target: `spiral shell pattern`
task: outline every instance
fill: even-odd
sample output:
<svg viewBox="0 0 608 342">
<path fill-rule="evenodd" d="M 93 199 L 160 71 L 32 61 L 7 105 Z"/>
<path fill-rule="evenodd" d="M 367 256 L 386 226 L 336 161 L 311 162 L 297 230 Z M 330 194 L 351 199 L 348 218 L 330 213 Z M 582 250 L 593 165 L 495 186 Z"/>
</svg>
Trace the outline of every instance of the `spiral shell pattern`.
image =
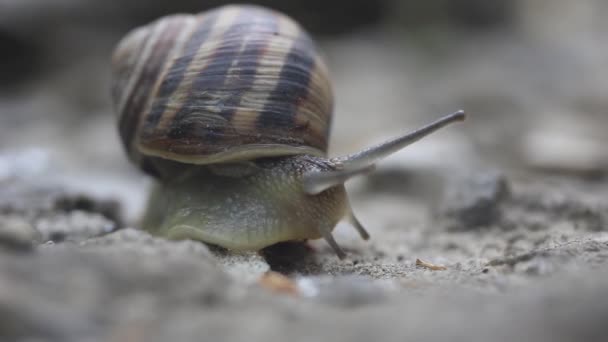
<svg viewBox="0 0 608 342">
<path fill-rule="evenodd" d="M 309 35 L 294 21 L 283 14 L 257 6 L 231 6 L 222 7 L 195 15 L 174 15 L 163 18 L 131 32 L 118 44 L 113 56 L 112 94 L 118 118 L 120 136 L 131 159 L 144 166 L 148 157 L 158 157 L 186 163 L 207 164 L 304 153 L 322 155 L 326 154 L 333 107 L 333 96 L 326 67 Z"/>
</svg>

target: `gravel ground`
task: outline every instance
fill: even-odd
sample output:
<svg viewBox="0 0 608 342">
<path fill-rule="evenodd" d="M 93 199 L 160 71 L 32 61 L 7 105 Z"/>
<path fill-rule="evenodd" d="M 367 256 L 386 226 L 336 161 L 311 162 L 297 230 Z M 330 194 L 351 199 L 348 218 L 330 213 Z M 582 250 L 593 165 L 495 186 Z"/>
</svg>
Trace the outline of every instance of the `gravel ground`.
<svg viewBox="0 0 608 342">
<path fill-rule="evenodd" d="M 130 227 L 107 233 L 118 225 L 97 207 L 56 210 L 71 195 L 47 189 L 37 189 L 38 205 L 23 210 L 4 203 L 0 223 L 0 311 L 4 318 L 0 328 L 2 340 L 94 341 L 241 340 L 330 339 L 340 341 L 397 340 L 513 340 L 548 341 L 601 340 L 606 336 L 605 319 L 608 314 L 605 298 L 608 293 L 608 234 L 603 230 L 607 207 L 584 206 L 567 196 L 548 197 L 546 193 L 562 193 L 552 184 L 550 189 L 513 189 L 510 198 L 501 206 L 502 216 L 495 223 L 465 231 L 440 230 L 441 224 L 414 223 L 406 227 L 396 224 L 373 228 L 371 242 L 361 242 L 345 228 L 336 234 L 350 255 L 340 262 L 322 241 L 309 246 L 294 244 L 275 247 L 262 254 L 233 255 L 192 241 L 166 241 Z M 15 191 L 11 199 L 32 196 Z M 53 222 L 62 229 L 51 231 L 48 222 Z M 417 258 L 432 265 L 416 265 Z M 416 207 L 403 201 L 401 207 Z"/>
</svg>

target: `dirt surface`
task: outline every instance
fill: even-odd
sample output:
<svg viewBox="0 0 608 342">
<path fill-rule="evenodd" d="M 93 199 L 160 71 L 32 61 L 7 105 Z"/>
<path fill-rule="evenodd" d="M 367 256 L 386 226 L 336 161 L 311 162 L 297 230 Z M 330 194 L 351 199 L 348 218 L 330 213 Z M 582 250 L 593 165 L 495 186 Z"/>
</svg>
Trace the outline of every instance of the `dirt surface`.
<svg viewBox="0 0 608 342">
<path fill-rule="evenodd" d="M 107 210 L 108 202 L 59 190 L 62 186 L 36 188 L 27 180 L 11 181 L 10 191 L 3 191 L 0 225 L 0 311 L 4 318 L 0 326 L 3 340 L 25 340 L 31 336 L 53 341 L 120 341 L 215 340 L 295 340 L 326 339 L 350 341 L 421 339 L 426 340 L 545 340 L 549 341 L 602 340 L 606 335 L 608 280 L 608 234 L 605 230 L 607 207 L 603 200 L 608 192 L 605 185 L 578 182 L 558 177 L 545 184 L 510 184 L 510 195 L 494 205 L 500 213 L 483 226 L 468 223 L 473 201 L 496 201 L 485 187 L 457 181 L 472 198 L 462 202 L 464 208 L 451 208 L 431 216 L 419 213 L 425 202 L 367 190 L 353 191 L 374 238 L 368 242 L 360 241 L 349 227 L 339 226 L 336 236 L 350 255 L 340 262 L 324 242 L 280 245 L 260 254 L 235 255 L 191 241 L 174 242 L 156 238 L 132 228 L 122 228 Z M 264 287 L 261 279 L 270 269 L 287 275 L 295 290 L 285 294 L 272 285 Z M 418 258 L 446 269 L 435 270 L 415 264 Z M 77 200 L 94 205 L 64 206 Z M 503 185 L 505 178 L 493 178 Z M 461 209 L 467 215 L 453 215 Z"/>
<path fill-rule="evenodd" d="M 187 341 L 191 340 L 290 341 L 330 340 L 335 341 L 598 341 L 608 339 L 608 152 L 608 105 L 604 91 L 608 86 L 608 47 L 598 42 L 605 38 L 606 26 L 595 20 L 594 10 L 569 11 L 569 1 L 552 1 L 566 27 L 558 39 L 553 37 L 555 12 L 536 9 L 531 1 L 516 16 L 516 29 L 480 34 L 449 29 L 440 39 L 425 31 L 404 33 L 395 28 L 367 28 L 345 36 L 320 38 L 334 77 L 337 102 L 330 154 L 341 155 L 421 125 L 443 114 L 462 108 L 470 114 L 466 122 L 448 128 L 381 162 L 374 173 L 347 184 L 354 211 L 373 237 L 364 242 L 348 224 L 339 224 L 334 235 L 349 256 L 340 261 L 324 241 L 281 244 L 259 253 L 234 254 L 193 241 L 166 241 L 136 229 L 152 181 L 128 163 L 119 143 L 108 93 L 108 56 L 119 35 L 110 31 L 76 50 L 79 61 L 56 67 L 0 96 L 0 341 Z M 601 1 L 585 0 L 576 8 L 597 9 Z"/>
</svg>

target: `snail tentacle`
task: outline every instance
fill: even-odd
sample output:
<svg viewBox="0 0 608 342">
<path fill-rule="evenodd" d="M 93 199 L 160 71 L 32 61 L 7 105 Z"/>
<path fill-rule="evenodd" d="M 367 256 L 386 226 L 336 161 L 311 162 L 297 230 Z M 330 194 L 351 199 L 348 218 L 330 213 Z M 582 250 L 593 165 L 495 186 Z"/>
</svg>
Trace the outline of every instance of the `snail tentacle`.
<svg viewBox="0 0 608 342">
<path fill-rule="evenodd" d="M 370 236 L 370 235 L 354 214 L 354 213 L 351 208 L 347 216 L 348 223 L 349 222 L 355 229 L 363 240 L 369 240 Z"/>
<path fill-rule="evenodd" d="M 302 179 L 304 191 L 310 195 L 316 195 L 328 189 L 342 184 L 349 179 L 355 176 L 371 173 L 375 169 L 375 165 L 366 165 L 360 168 L 354 168 L 342 170 L 314 170 L 304 174 Z"/>
<path fill-rule="evenodd" d="M 328 227 L 323 225 L 319 225 L 317 228 L 318 231 L 323 238 L 333 250 L 335 252 L 339 259 L 343 260 L 346 256 L 346 254 L 342 249 L 337 243 L 333 237 L 331 233 L 333 227 Z"/>
<path fill-rule="evenodd" d="M 375 168 L 375 163 L 379 160 L 388 156 L 421 139 L 426 136 L 451 123 L 464 120 L 467 115 L 461 110 L 445 116 L 433 122 L 414 131 L 371 147 L 350 155 L 330 159 L 330 163 L 334 164 L 336 169 L 330 170 L 319 169 L 311 171 L 303 175 L 303 187 L 305 192 L 311 195 L 316 195 L 332 187 L 340 185 L 352 177 L 372 172 Z"/>
<path fill-rule="evenodd" d="M 393 139 L 381 143 L 350 155 L 334 158 L 331 160 L 343 164 L 345 170 L 365 168 L 390 155 L 434 132 L 447 125 L 459 121 L 464 121 L 466 117 L 465 111 L 459 110 L 459 111 L 446 115 L 431 123 L 415 130 Z"/>
</svg>

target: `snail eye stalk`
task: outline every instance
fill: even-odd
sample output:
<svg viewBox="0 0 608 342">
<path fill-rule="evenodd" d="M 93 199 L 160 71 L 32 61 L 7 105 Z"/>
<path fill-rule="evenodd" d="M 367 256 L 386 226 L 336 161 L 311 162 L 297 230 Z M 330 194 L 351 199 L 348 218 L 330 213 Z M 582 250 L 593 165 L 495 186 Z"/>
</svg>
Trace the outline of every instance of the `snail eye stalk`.
<svg viewBox="0 0 608 342">
<path fill-rule="evenodd" d="M 337 170 L 325 171 L 313 171 L 304 175 L 303 180 L 305 192 L 312 195 L 317 194 L 334 186 L 342 184 L 347 180 L 355 176 L 368 173 L 374 170 L 377 161 L 386 157 L 421 139 L 426 136 L 452 123 L 465 120 L 466 116 L 464 111 L 460 110 L 451 114 L 444 116 L 437 120 L 414 131 L 346 156 L 332 158 L 331 160 L 336 166 Z"/>
</svg>

